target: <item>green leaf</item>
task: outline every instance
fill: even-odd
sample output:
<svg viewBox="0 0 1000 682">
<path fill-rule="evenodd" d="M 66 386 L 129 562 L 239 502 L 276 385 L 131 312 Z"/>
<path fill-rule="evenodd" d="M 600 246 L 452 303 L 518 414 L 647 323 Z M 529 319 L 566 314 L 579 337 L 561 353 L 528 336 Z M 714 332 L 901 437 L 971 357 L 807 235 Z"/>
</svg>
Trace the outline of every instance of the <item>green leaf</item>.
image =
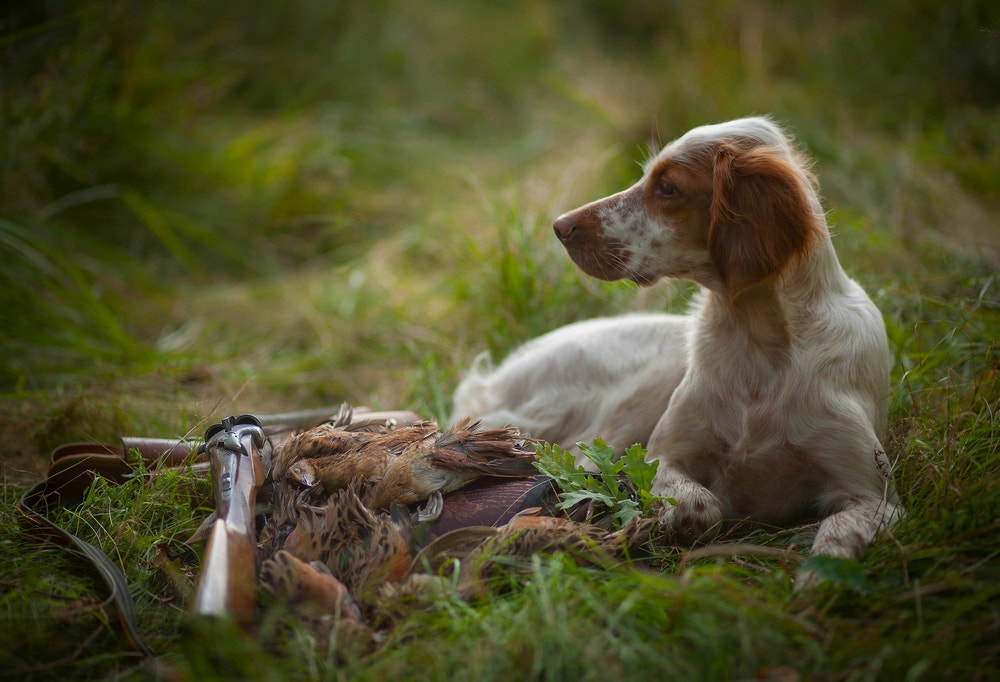
<svg viewBox="0 0 1000 682">
<path fill-rule="evenodd" d="M 589 476 L 582 466 L 576 466 L 574 455 L 559 446 L 547 444 L 536 444 L 536 452 L 539 457 L 539 461 L 535 463 L 536 468 L 542 473 L 551 477 L 565 490 L 573 490 L 587 487 Z"/>
<path fill-rule="evenodd" d="M 641 510 L 637 501 L 630 499 L 624 499 L 618 501 L 618 508 L 614 515 L 619 527 L 626 525 L 632 518 L 643 515 L 643 511 Z"/>
<path fill-rule="evenodd" d="M 585 455 L 596 464 L 601 472 L 608 472 L 612 471 L 616 468 L 615 457 L 615 451 L 613 447 L 607 445 L 605 441 L 600 438 L 596 438 L 591 446 L 581 442 L 577 444 Z"/>
<path fill-rule="evenodd" d="M 582 442 L 577 444 L 582 453 L 597 466 L 603 483 L 614 497 L 619 497 L 619 485 L 617 476 L 621 468 L 620 462 L 616 461 L 614 448 L 608 445 L 601 439 L 597 437 L 591 447 Z"/>
<path fill-rule="evenodd" d="M 821 555 L 811 555 L 802 565 L 799 569 L 800 572 L 812 572 L 822 581 L 829 581 L 835 585 L 847 587 L 861 594 L 868 594 L 870 590 L 870 585 L 862 564 L 859 561 Z"/>
<path fill-rule="evenodd" d="M 626 449 L 624 455 L 621 460 L 622 470 L 635 486 L 637 490 L 644 491 L 650 490 L 658 467 L 659 460 L 645 461 L 646 450 L 638 443 Z"/>
<path fill-rule="evenodd" d="M 581 502 L 594 501 L 605 505 L 612 508 L 617 507 L 617 501 L 608 494 L 592 491 L 573 491 L 564 493 L 558 506 L 565 509 Z"/>
</svg>

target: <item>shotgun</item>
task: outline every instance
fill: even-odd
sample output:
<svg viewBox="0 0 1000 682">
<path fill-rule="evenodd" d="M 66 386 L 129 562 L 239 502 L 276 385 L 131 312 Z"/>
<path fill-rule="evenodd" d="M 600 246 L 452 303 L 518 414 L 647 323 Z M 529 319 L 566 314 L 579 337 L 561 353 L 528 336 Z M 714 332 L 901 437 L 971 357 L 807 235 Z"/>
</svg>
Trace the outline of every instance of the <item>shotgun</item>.
<svg viewBox="0 0 1000 682">
<path fill-rule="evenodd" d="M 257 619 L 256 591 L 257 587 L 257 543 L 254 510 L 257 493 L 266 478 L 262 452 L 266 441 L 260 420 L 250 415 L 224 418 L 222 423 L 210 426 L 205 435 L 205 449 L 208 455 L 216 502 L 216 520 L 212 526 L 204 557 L 194 610 L 196 615 L 232 618 L 245 629 L 253 629 Z"/>
</svg>

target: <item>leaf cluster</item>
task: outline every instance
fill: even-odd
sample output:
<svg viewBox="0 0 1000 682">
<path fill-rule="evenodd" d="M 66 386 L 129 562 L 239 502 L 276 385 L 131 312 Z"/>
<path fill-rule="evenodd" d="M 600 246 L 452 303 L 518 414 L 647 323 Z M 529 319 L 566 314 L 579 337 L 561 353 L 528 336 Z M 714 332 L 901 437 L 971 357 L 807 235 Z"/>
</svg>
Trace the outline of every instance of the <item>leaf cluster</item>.
<svg viewBox="0 0 1000 682">
<path fill-rule="evenodd" d="M 576 464 L 576 458 L 573 453 L 555 444 L 545 443 L 535 446 L 540 460 L 535 465 L 541 472 L 551 477 L 562 492 L 559 509 L 572 509 L 588 506 L 590 514 L 595 504 L 610 512 L 613 525 L 619 529 L 634 518 L 649 513 L 655 503 L 667 499 L 652 493 L 651 488 L 659 461 L 645 460 L 646 450 L 638 443 L 626 449 L 622 457 L 616 457 L 615 449 L 598 437 L 592 444 L 578 443 L 582 455 L 596 466 L 597 472 L 589 472 L 584 466 Z"/>
</svg>

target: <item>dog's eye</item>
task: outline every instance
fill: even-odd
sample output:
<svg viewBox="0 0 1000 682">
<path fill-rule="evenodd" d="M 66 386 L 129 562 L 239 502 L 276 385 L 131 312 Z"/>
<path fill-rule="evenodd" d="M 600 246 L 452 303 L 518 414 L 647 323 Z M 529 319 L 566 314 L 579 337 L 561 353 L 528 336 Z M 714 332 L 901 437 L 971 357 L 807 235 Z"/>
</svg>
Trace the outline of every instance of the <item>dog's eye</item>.
<svg viewBox="0 0 1000 682">
<path fill-rule="evenodd" d="M 655 190 L 657 194 L 663 197 L 670 198 L 676 196 L 678 192 L 677 187 L 664 180 L 661 180 L 656 183 Z"/>
</svg>

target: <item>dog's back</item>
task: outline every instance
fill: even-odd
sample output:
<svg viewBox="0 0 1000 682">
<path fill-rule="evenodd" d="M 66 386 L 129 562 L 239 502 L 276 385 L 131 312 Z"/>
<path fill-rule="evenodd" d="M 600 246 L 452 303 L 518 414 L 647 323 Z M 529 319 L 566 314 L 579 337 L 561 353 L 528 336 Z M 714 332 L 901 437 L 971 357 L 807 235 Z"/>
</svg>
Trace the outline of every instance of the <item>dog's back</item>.
<svg viewBox="0 0 1000 682">
<path fill-rule="evenodd" d="M 646 444 L 684 372 L 687 318 L 680 315 L 643 313 L 618 317 L 593 319 L 565 326 L 526 343 L 495 368 L 491 367 L 488 356 L 481 355 L 455 391 L 453 421 L 471 415 L 489 426 L 515 425 L 532 436 L 572 449 L 579 441 L 589 443 L 598 436 L 619 450 L 635 443 Z"/>
</svg>

